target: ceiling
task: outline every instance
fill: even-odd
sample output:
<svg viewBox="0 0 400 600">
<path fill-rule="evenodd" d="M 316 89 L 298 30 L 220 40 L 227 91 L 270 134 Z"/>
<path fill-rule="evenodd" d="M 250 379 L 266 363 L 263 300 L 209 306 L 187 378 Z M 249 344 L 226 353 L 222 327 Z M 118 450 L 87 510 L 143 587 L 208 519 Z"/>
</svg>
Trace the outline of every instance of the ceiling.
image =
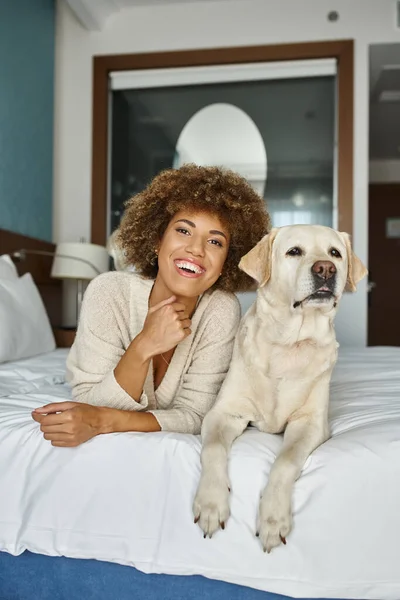
<svg viewBox="0 0 400 600">
<path fill-rule="evenodd" d="M 370 158 L 382 160 L 395 159 L 400 160 L 400 43 L 374 45 L 370 47 L 370 79 L 369 150 Z M 86 29 L 93 31 L 99 31 L 105 28 L 109 19 L 115 14 L 122 10 L 142 6 L 151 6 L 186 3 L 222 1 L 228 2 L 230 0 L 66 0 L 78 19 Z M 310 105 L 309 110 L 313 110 L 313 106 Z"/>
<path fill-rule="evenodd" d="M 77 18 L 85 28 L 91 31 L 101 31 L 106 25 L 108 20 L 113 14 L 117 13 L 121 10 L 142 6 L 150 6 L 174 4 L 192 3 L 200 1 L 206 2 L 221 1 L 221 0 L 65 0 L 69 5 L 75 14 Z"/>
</svg>

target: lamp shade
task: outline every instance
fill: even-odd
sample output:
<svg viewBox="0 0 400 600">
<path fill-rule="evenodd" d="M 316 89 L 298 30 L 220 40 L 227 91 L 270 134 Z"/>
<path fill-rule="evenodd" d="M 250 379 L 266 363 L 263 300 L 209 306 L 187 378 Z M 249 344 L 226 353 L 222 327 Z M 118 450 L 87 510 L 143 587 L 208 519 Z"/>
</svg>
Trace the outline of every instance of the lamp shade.
<svg viewBox="0 0 400 600">
<path fill-rule="evenodd" d="M 57 245 L 52 267 L 51 276 L 57 278 L 70 278 L 82 280 L 91 280 L 99 274 L 109 270 L 109 256 L 105 247 L 88 243 L 78 243 L 61 243 Z"/>
</svg>

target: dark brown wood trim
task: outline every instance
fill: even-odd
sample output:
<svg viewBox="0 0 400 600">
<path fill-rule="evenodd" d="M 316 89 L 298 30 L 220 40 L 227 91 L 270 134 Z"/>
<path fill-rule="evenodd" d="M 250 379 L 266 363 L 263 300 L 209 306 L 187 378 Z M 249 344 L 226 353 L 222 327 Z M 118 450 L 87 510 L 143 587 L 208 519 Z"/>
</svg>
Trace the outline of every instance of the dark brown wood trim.
<svg viewBox="0 0 400 600">
<path fill-rule="evenodd" d="M 104 246 L 106 242 L 107 222 L 107 188 L 108 136 L 108 75 L 109 71 L 114 69 L 108 66 L 106 61 L 94 58 L 93 65 L 93 87 L 92 140 L 92 190 L 91 213 L 91 237 L 92 243 L 96 243 Z"/>
<path fill-rule="evenodd" d="M 338 116 L 337 122 L 338 132 L 337 166 L 338 170 L 338 229 L 353 234 L 353 135 L 354 93 L 353 89 L 354 83 L 354 47 L 353 40 L 344 44 L 338 57 L 338 102 L 337 104 Z"/>
<path fill-rule="evenodd" d="M 206 49 L 142 54 L 95 56 L 93 60 L 93 114 L 92 179 L 91 242 L 104 245 L 106 241 L 107 221 L 108 101 L 108 76 L 111 71 L 142 69 L 235 64 L 239 63 L 313 59 L 320 58 L 336 58 L 338 62 L 338 186 L 339 228 L 352 234 L 353 206 L 353 59 L 354 49 L 352 40 L 330 41 L 244 47 Z"/>
</svg>

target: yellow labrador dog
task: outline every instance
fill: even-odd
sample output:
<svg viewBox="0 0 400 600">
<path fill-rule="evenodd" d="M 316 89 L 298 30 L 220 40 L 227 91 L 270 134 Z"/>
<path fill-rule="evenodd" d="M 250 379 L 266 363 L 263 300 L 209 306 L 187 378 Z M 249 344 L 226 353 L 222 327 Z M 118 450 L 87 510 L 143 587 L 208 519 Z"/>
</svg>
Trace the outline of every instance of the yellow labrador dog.
<svg viewBox="0 0 400 600">
<path fill-rule="evenodd" d="M 356 291 L 356 285 L 368 271 L 352 251 L 349 236 L 324 226 L 297 225 L 274 229 L 257 244 L 240 262 L 239 267 L 259 283 L 256 301 L 242 319 L 236 339 L 230 368 L 215 405 L 205 417 L 202 428 L 201 476 L 193 507 L 194 516 L 206 536 L 211 536 L 220 527 L 224 529 L 229 513 L 228 453 L 233 442 L 250 423 L 262 431 L 273 433 L 285 432 L 282 448 L 271 469 L 269 480 L 260 500 L 257 531 L 265 552 L 285 541 L 292 527 L 291 501 L 293 486 L 310 454 L 329 437 L 328 418 L 329 383 L 337 357 L 337 347 L 333 321 L 343 290 Z"/>
</svg>

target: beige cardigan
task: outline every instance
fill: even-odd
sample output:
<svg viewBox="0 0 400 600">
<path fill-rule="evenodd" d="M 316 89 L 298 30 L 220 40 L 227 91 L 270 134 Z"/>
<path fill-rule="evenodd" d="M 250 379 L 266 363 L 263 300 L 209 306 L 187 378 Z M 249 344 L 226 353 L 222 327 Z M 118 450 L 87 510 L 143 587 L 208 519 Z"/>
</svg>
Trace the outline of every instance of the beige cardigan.
<svg viewBox="0 0 400 600">
<path fill-rule="evenodd" d="M 122 389 L 115 379 L 113 371 L 132 340 L 142 330 L 148 309 L 148 303 L 153 281 L 144 279 L 136 274 L 124 272 L 109 272 L 99 276 L 92 281 L 85 292 L 77 334 L 67 359 L 67 379 L 71 385 L 74 401 L 129 410 L 150 411 L 155 416 L 162 430 L 198 434 L 205 414 L 213 405 L 230 363 L 234 339 L 240 319 L 240 305 L 235 295 L 219 291 L 208 292 L 203 295 L 192 318 L 192 333 L 177 346 L 165 376 L 155 392 L 151 362 L 142 395 L 138 403 Z"/>
</svg>

